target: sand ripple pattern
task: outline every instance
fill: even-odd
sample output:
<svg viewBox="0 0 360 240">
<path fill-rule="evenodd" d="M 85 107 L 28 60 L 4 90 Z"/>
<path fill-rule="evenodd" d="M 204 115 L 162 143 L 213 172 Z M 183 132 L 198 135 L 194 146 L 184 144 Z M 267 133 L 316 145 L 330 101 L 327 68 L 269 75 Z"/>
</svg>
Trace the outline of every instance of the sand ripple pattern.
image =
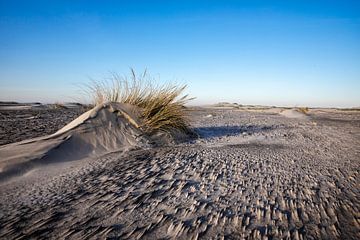
<svg viewBox="0 0 360 240">
<path fill-rule="evenodd" d="M 225 133 L 208 136 L 204 128 L 202 138 L 192 143 L 162 148 L 132 151 L 128 154 L 113 153 L 52 178 L 47 182 L 37 182 L 31 185 L 2 186 L 0 200 L 0 238 L 7 239 L 51 238 L 55 239 L 64 238 L 77 239 L 81 238 L 138 239 L 322 239 L 355 239 L 360 237 L 360 199 L 359 127 L 353 123 L 334 126 L 322 119 L 316 124 L 262 114 L 220 111 L 215 113 L 223 119 L 204 119 L 199 112 L 194 127 L 213 127 L 228 126 L 234 134 Z M 246 122 L 247 117 L 257 119 Z"/>
</svg>

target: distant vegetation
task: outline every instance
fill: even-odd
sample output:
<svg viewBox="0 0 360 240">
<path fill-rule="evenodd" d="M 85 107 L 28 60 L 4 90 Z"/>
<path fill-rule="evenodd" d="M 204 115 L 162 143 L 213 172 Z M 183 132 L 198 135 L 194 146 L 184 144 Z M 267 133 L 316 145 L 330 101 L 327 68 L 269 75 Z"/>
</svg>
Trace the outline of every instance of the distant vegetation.
<svg viewBox="0 0 360 240">
<path fill-rule="evenodd" d="M 307 107 L 301 107 L 297 108 L 298 111 L 304 114 L 308 114 L 309 110 L 309 108 Z"/>
<path fill-rule="evenodd" d="M 56 109 L 67 109 L 67 108 L 64 103 L 56 102 L 55 102 L 53 106 L 55 110 Z"/>
<path fill-rule="evenodd" d="M 192 99 L 182 93 L 186 90 L 186 85 L 181 85 L 166 83 L 161 85 L 154 83 L 154 80 L 145 72 L 139 75 L 138 76 L 132 68 L 130 76 L 123 76 L 113 73 L 109 79 L 102 81 L 98 81 L 92 80 L 87 89 L 90 94 L 94 104 L 96 105 L 108 102 L 117 102 L 130 104 L 138 107 L 141 111 L 141 115 L 144 123 L 142 127 L 146 132 L 164 131 L 179 130 L 185 132 L 189 132 L 189 127 L 185 104 Z"/>
</svg>

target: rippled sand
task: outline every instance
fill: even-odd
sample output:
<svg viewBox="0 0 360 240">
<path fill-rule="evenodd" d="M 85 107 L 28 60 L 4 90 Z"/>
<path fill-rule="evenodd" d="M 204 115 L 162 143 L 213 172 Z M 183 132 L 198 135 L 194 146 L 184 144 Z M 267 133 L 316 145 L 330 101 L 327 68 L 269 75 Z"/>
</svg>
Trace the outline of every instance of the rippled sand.
<svg viewBox="0 0 360 240">
<path fill-rule="evenodd" d="M 200 138 L 185 143 L 161 147 L 111 153 L 95 159 L 88 158 L 81 160 L 51 164 L 35 169 L 23 176 L 1 183 L 0 190 L 0 238 L 9 239 L 20 238 L 82 238 L 161 239 L 261 239 L 281 238 L 304 239 L 360 239 L 360 112 L 353 112 L 312 110 L 307 118 L 291 118 L 273 111 L 245 111 L 233 109 L 203 109 L 197 108 L 192 111 L 192 123 Z"/>
</svg>

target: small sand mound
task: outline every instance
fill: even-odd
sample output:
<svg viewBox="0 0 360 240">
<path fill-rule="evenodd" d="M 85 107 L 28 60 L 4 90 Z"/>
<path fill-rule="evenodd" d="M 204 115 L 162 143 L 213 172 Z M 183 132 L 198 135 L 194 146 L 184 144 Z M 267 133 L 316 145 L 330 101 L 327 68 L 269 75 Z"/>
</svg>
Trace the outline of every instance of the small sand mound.
<svg viewBox="0 0 360 240">
<path fill-rule="evenodd" d="M 92 156 L 98 156 L 109 152 L 118 151 L 123 151 L 138 147 L 146 147 L 150 146 L 150 138 L 143 134 L 140 128 L 139 110 L 135 107 L 130 105 L 118 103 L 108 103 L 98 106 L 83 114 L 60 130 L 52 135 L 37 138 L 6 145 L 0 147 L 0 180 L 5 179 L 14 175 L 20 175 L 35 167 L 54 162 L 74 160 Z"/>
<path fill-rule="evenodd" d="M 280 112 L 280 114 L 284 116 L 290 118 L 303 119 L 307 119 L 310 117 L 305 114 L 301 112 L 296 109 L 287 109 Z"/>
</svg>

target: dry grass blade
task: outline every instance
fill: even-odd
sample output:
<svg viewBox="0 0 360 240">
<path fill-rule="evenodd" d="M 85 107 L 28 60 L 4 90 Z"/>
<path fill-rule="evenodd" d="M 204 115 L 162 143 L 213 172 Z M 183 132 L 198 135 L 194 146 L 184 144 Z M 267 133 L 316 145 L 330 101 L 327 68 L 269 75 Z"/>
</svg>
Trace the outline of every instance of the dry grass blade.
<svg viewBox="0 0 360 240">
<path fill-rule="evenodd" d="M 105 102 L 119 102 L 134 105 L 140 108 L 142 112 L 143 124 L 142 128 L 147 132 L 152 133 L 158 131 L 164 131 L 179 130 L 185 132 L 189 132 L 189 123 L 185 104 L 194 98 L 189 98 L 188 95 L 182 95 L 187 85 L 178 85 L 169 83 L 161 85 L 154 84 L 151 78 L 149 78 L 146 71 L 138 76 L 132 68 L 130 78 L 122 77 L 115 73 L 112 73 L 111 78 L 106 81 L 92 81 L 88 88 L 89 91 L 95 104 L 101 104 Z"/>
</svg>

